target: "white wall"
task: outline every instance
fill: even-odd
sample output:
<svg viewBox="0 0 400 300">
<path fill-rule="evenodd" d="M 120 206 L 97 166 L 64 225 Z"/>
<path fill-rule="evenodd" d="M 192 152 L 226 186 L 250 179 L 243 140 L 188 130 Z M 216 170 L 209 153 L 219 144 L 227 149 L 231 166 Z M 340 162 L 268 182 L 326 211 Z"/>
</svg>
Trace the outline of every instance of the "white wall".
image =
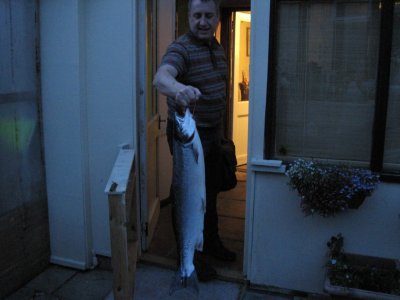
<svg viewBox="0 0 400 300">
<path fill-rule="evenodd" d="M 114 1 L 54 0 L 44 0 L 40 2 L 42 85 L 44 142 L 49 211 L 52 262 L 84 269 L 93 265 L 92 253 L 110 255 L 107 195 L 103 192 L 118 152 L 118 144 L 127 143 L 133 146 L 135 138 L 135 58 L 135 0 L 119 1 L 117 6 Z"/>
<path fill-rule="evenodd" d="M 82 147 L 86 142 L 81 129 L 86 127 L 85 118 L 81 118 L 81 103 L 83 99 L 81 81 L 84 76 L 84 71 L 82 61 L 79 3 L 77 0 L 69 1 L 41 1 L 41 65 L 43 112 L 44 140 L 46 172 L 50 229 L 51 251 L 51 262 L 58 262 L 76 267 L 85 268 L 90 264 L 88 254 L 88 232 L 86 224 L 88 215 L 84 205 L 88 195 L 84 187 L 89 183 L 83 167 L 87 154 Z"/>
<path fill-rule="evenodd" d="M 393 258 L 400 258 L 400 184 L 380 183 L 377 190 L 364 203 L 358 210 L 350 210 L 330 219 L 317 216 L 305 217 L 300 207 L 300 200 L 295 191 L 289 189 L 283 167 L 276 161 L 263 161 L 263 145 L 258 138 L 264 134 L 266 96 L 269 19 L 269 1 L 261 0 L 252 0 L 251 56 L 250 111 L 249 126 L 250 130 L 247 192 L 245 254 L 245 272 L 251 283 L 316 293 L 322 293 L 327 253 L 328 249 L 326 243 L 333 234 L 342 233 L 344 237 L 344 246 L 346 251 L 360 254 Z"/>
<path fill-rule="evenodd" d="M 341 233 L 344 237 L 344 249 L 349 252 L 367 255 L 400 259 L 400 237 L 400 186 L 395 184 L 380 183 L 377 189 L 371 197 L 367 198 L 359 209 L 347 211 L 332 218 L 324 218 L 320 216 L 305 216 L 300 207 L 300 199 L 295 191 L 290 191 L 286 175 L 265 172 L 254 172 L 254 209 L 249 217 L 253 220 L 252 254 L 248 270 L 248 279 L 255 284 L 269 285 L 282 288 L 321 293 L 323 288 L 325 265 L 327 258 L 328 249 L 326 245 L 331 236 Z"/>
<path fill-rule="evenodd" d="M 108 218 L 108 204 L 104 189 L 118 152 L 118 145 L 126 143 L 133 147 L 135 132 L 135 70 L 135 39 L 134 6 L 135 1 L 131 0 L 118 1 L 106 0 L 101 1 L 95 0 L 85 1 L 85 19 L 86 25 L 85 29 L 86 55 L 86 89 L 88 128 L 88 148 L 89 158 L 88 162 L 89 174 L 92 226 L 93 248 L 96 254 L 110 255 L 109 225 Z"/>
</svg>

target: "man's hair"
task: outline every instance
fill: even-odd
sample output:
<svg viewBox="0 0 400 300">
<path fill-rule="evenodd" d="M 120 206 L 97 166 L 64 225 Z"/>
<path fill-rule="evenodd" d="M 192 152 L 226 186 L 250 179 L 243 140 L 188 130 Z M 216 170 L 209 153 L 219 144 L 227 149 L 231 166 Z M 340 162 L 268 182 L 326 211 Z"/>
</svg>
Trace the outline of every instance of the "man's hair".
<svg viewBox="0 0 400 300">
<path fill-rule="evenodd" d="M 215 4 L 217 11 L 218 15 L 219 13 L 219 12 L 221 0 L 199 0 L 202 2 L 206 2 L 213 1 Z M 188 0 L 188 12 L 190 12 L 193 0 Z"/>
</svg>

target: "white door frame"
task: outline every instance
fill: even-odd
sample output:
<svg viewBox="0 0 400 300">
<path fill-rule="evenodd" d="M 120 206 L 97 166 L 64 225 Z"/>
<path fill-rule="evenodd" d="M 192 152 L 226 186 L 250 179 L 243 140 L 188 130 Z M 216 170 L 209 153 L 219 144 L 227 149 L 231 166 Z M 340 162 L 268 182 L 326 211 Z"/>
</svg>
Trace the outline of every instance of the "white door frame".
<svg viewBox="0 0 400 300">
<path fill-rule="evenodd" d="M 251 29 L 250 50 L 251 59 L 250 66 L 250 76 L 251 80 L 250 85 L 249 118 L 248 157 L 247 174 L 246 197 L 245 233 L 244 250 L 244 264 L 243 268 L 244 274 L 247 278 L 252 278 L 254 271 L 251 267 L 257 258 L 253 250 L 253 240 L 257 240 L 257 229 L 253 223 L 254 217 L 255 204 L 256 176 L 257 171 L 264 168 L 275 167 L 276 161 L 269 161 L 264 159 L 264 137 L 265 117 L 267 93 L 266 84 L 268 77 L 268 61 L 269 49 L 270 9 L 271 4 L 270 0 L 251 0 L 252 30 Z"/>
</svg>

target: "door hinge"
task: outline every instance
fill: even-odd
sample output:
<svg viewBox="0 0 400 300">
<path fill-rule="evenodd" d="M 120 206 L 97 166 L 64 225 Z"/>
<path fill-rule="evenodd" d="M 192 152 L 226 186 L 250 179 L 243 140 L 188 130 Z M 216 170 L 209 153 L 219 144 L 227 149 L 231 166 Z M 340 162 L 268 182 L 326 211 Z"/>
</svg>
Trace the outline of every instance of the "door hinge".
<svg viewBox="0 0 400 300">
<path fill-rule="evenodd" d="M 148 236 L 148 222 L 144 222 L 143 224 L 142 222 L 142 233 L 146 236 Z"/>
<path fill-rule="evenodd" d="M 161 116 L 162 115 L 159 115 L 158 120 L 158 128 L 160 131 L 161 127 L 161 123 L 166 123 L 166 120 L 162 119 Z"/>
</svg>

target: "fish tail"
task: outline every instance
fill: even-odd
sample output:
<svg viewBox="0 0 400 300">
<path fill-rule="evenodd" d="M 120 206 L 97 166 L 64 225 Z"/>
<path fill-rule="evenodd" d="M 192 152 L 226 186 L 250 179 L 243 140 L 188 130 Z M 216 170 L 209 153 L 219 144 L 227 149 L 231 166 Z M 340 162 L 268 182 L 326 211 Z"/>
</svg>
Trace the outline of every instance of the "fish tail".
<svg viewBox="0 0 400 300">
<path fill-rule="evenodd" d="M 175 276 L 170 288 L 169 294 L 171 295 L 180 290 L 184 289 L 191 293 L 194 293 L 197 297 L 199 293 L 199 286 L 196 271 L 193 271 L 191 275 L 188 277 L 181 277 L 180 273 L 178 271 Z"/>
<path fill-rule="evenodd" d="M 195 247 L 197 251 L 202 251 L 203 249 L 204 240 L 203 239 L 203 234 L 202 232 L 197 241 L 196 247 Z"/>
</svg>

